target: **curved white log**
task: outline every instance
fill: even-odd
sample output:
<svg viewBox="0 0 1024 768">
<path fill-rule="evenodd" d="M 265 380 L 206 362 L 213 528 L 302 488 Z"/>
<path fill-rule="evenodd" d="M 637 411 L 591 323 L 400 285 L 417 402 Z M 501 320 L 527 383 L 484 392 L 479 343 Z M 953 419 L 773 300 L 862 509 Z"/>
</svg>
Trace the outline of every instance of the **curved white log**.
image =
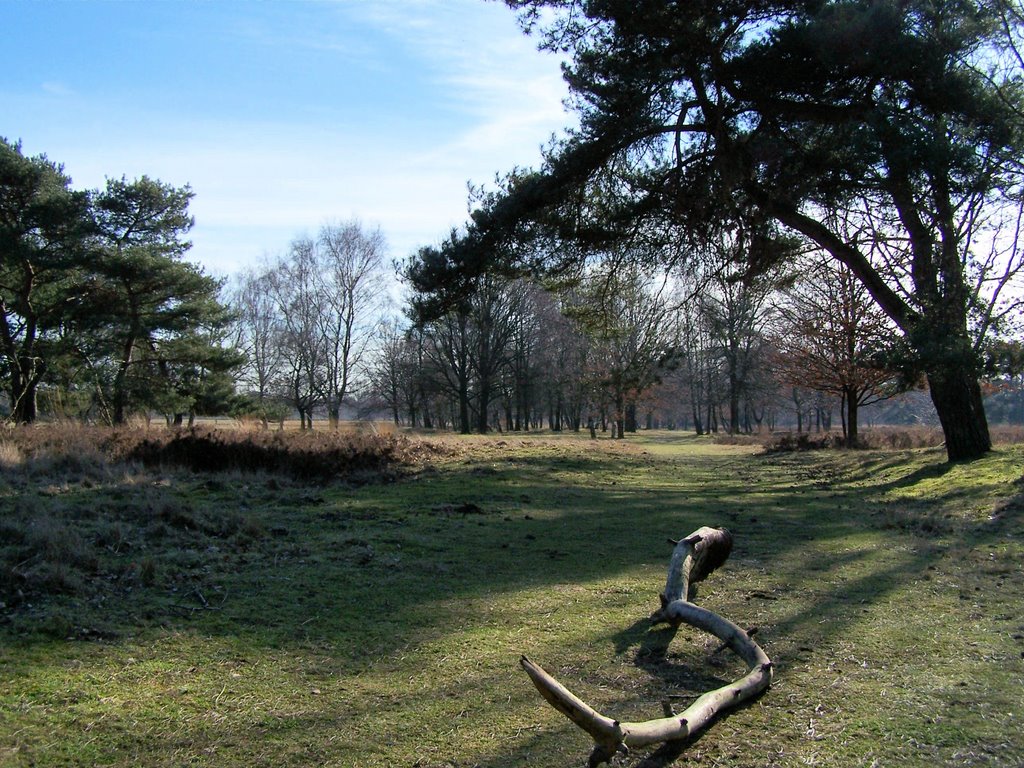
<svg viewBox="0 0 1024 768">
<path fill-rule="evenodd" d="M 662 606 L 652 617 L 653 623 L 666 622 L 675 626 L 684 623 L 709 633 L 718 638 L 747 664 L 748 670 L 744 676 L 723 687 L 704 693 L 683 712 L 669 716 L 635 723 L 619 721 L 602 714 L 575 695 L 538 665 L 523 655 L 521 664 L 542 696 L 558 711 L 592 736 L 596 746 L 590 757 L 591 767 L 609 760 L 617 752 L 661 742 L 688 739 L 707 726 L 718 714 L 759 694 L 770 686 L 772 679 L 772 662 L 756 642 L 742 629 L 732 622 L 683 598 L 690 593 L 691 582 L 702 579 L 724 561 L 731 548 L 731 535 L 720 529 L 702 528 L 676 544 L 670 563 L 665 592 L 661 594 Z"/>
</svg>

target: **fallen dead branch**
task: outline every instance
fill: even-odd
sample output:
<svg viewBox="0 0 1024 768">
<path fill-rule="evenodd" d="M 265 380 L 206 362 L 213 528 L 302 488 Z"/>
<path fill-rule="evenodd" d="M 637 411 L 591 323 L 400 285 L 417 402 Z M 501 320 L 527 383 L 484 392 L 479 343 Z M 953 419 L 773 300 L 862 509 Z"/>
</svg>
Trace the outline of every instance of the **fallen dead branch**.
<svg viewBox="0 0 1024 768">
<path fill-rule="evenodd" d="M 664 717 L 635 723 L 623 722 L 601 714 L 575 695 L 537 664 L 523 655 L 521 664 L 544 699 L 593 738 L 595 745 L 588 763 L 593 767 L 633 748 L 662 742 L 690 739 L 722 712 L 756 696 L 768 688 L 772 679 L 772 663 L 748 632 L 726 619 L 690 601 L 696 597 L 696 584 L 725 562 L 732 548 L 732 537 L 727 530 L 703 527 L 681 541 L 675 541 L 664 592 L 660 596 L 661 606 L 652 616 L 652 623 L 686 624 L 714 635 L 746 663 L 748 672 L 730 684 L 703 694 L 680 713 L 673 712 L 670 704 L 663 702 Z"/>
</svg>

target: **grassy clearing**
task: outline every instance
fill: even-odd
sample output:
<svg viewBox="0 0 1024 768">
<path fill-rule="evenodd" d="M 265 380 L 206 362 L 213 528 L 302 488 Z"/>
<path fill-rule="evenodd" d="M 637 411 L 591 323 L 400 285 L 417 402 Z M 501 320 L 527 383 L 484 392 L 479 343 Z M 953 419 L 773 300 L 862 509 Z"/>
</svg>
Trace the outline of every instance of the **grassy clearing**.
<svg viewBox="0 0 1024 768">
<path fill-rule="evenodd" d="M 419 768 L 583 765 L 588 739 L 540 700 L 516 662 L 526 652 L 603 711 L 629 720 L 656 716 L 665 697 L 685 699 L 736 675 L 738 664 L 695 630 L 650 631 L 645 619 L 656 606 L 670 549 L 665 542 L 705 524 L 728 526 L 737 537 L 732 559 L 701 588 L 700 602 L 757 633 L 776 666 L 776 685 L 753 705 L 726 717 L 695 743 L 632 755 L 623 765 L 838 766 L 1020 765 L 1024 760 L 1021 693 L 1024 688 L 1024 510 L 1023 448 L 1002 447 L 980 463 L 948 466 L 938 449 L 760 455 L 756 449 L 661 432 L 620 443 L 570 438 L 468 438 L 427 453 L 386 485 L 316 485 L 255 473 L 187 474 L 86 460 L 75 471 L 28 467 L 19 451 L 0 446 L 1 555 L 9 567 L 54 569 L 53 582 L 37 573 L 27 593 L 25 576 L 10 576 L 0 626 L 0 765 L 406 766 Z"/>
</svg>

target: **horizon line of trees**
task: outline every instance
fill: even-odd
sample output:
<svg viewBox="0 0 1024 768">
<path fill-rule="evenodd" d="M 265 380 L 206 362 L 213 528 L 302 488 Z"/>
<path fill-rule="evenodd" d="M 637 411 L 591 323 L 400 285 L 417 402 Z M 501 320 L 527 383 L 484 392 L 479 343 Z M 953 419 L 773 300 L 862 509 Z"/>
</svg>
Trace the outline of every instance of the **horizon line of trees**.
<svg viewBox="0 0 1024 768">
<path fill-rule="evenodd" d="M 720 265 L 699 275 L 644 274 L 603 265 L 563 290 L 547 290 L 534 280 L 485 277 L 463 305 L 428 323 L 386 326 L 370 371 L 374 396 L 396 424 L 470 432 L 610 428 L 616 438 L 642 427 L 660 426 L 708 432 L 750 433 L 794 422 L 797 429 L 832 429 L 832 415 L 838 408 L 840 430 L 848 444 L 857 445 L 859 410 L 911 390 L 926 391 L 926 381 L 904 377 L 891 324 L 849 272 L 816 254 L 807 254 L 794 272 L 778 274 L 772 283 L 747 283 Z M 985 385 L 990 389 L 1013 389 L 1021 371 L 1020 343 L 1008 342 L 997 347 L 1004 355 Z"/>
<path fill-rule="evenodd" d="M 850 445 L 857 442 L 859 409 L 925 384 L 902 371 L 892 324 L 851 271 L 811 249 L 767 279 L 748 280 L 739 265 L 743 242 L 725 236 L 670 270 L 629 253 L 605 253 L 579 270 L 543 280 L 483 273 L 464 302 L 432 320 L 418 316 L 415 292 L 398 320 L 382 321 L 388 303 L 384 234 L 354 221 L 323 225 L 315 235 L 296 238 L 285 254 L 235 276 L 228 286 L 186 260 L 192 191 L 147 178 L 109 180 L 103 190 L 76 191 L 60 166 L 3 139 L 0 157 L 0 291 L 2 362 L 11 421 L 30 424 L 43 407 L 48 414 L 122 425 L 133 415 L 163 414 L 172 425 L 201 413 L 254 417 L 267 424 L 295 414 L 307 429 L 318 412 L 336 426 L 346 404 L 362 414 L 386 411 L 396 424 L 461 432 L 610 429 L 615 437 L 652 425 L 732 434 L 774 429 L 791 414 L 797 429 L 830 429 L 837 406 L 841 431 Z M 1005 417 L 1014 418 L 1023 365 L 1017 326 L 1003 324 L 1007 332 L 986 341 L 986 384 Z M 425 259 L 440 258 L 461 235 L 454 233 L 441 247 L 423 249 L 398 270 L 406 277 Z"/>
</svg>

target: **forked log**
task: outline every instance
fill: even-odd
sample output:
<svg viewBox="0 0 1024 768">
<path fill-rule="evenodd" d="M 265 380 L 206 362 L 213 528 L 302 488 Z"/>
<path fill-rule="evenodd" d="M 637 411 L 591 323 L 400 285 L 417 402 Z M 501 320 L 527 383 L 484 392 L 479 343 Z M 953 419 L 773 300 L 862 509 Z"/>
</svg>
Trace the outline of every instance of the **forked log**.
<svg viewBox="0 0 1024 768">
<path fill-rule="evenodd" d="M 566 688 L 536 663 L 523 656 L 521 664 L 544 699 L 593 738 L 595 745 L 588 762 L 591 768 L 633 748 L 663 742 L 689 739 L 709 724 L 718 714 L 758 695 L 770 686 L 772 678 L 772 663 L 764 652 L 743 629 L 726 619 L 691 602 L 696 593 L 695 585 L 724 563 L 731 551 L 732 537 L 727 530 L 703 527 L 681 541 L 670 541 L 675 545 L 669 566 L 665 590 L 660 596 L 661 606 L 652 616 L 652 623 L 687 624 L 716 636 L 746 663 L 748 671 L 745 675 L 726 686 L 704 693 L 683 712 L 641 722 L 622 722 L 601 714 Z"/>
</svg>

